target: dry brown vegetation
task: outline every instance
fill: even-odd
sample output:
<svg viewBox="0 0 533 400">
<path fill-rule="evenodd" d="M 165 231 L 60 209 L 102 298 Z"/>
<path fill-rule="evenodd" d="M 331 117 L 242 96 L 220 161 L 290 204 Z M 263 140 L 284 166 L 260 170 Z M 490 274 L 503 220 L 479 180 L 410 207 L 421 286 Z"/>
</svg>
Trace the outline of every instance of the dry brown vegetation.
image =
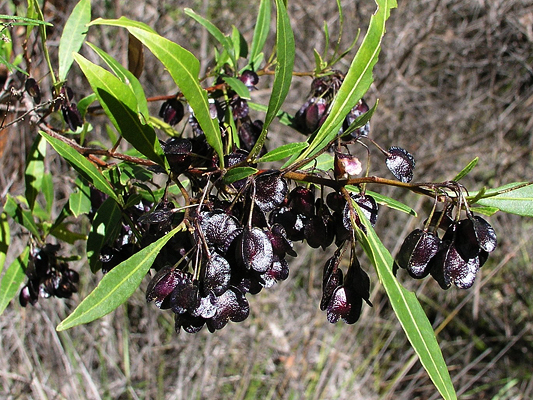
<svg viewBox="0 0 533 400">
<path fill-rule="evenodd" d="M 329 324 L 318 308 L 321 292 L 321 271 L 326 254 L 298 247 L 300 256 L 291 262 L 291 277 L 276 288 L 251 300 L 251 315 L 244 323 L 232 324 L 217 333 L 175 334 L 170 313 L 161 312 L 144 301 L 145 282 L 126 306 L 96 322 L 59 333 L 54 328 L 95 285 L 98 279 L 84 275 L 78 296 L 67 302 L 52 298 L 23 310 L 15 301 L 0 318 L 0 397 L 8 399 L 321 399 L 434 399 L 440 398 L 416 358 L 394 316 L 370 266 L 373 308 L 365 307 L 361 320 L 353 326 Z M 472 189 L 531 179 L 533 175 L 532 148 L 533 110 L 533 3 L 525 0 L 404 0 L 392 13 L 368 101 L 381 100 L 372 122 L 372 136 L 380 143 L 403 146 L 417 157 L 416 177 L 426 181 L 450 179 L 477 155 L 481 158 L 478 166 L 464 181 Z M 533 314 L 532 220 L 499 214 L 489 219 L 499 235 L 499 245 L 469 292 L 453 288 L 443 293 L 434 281 L 413 281 L 400 272 L 399 280 L 416 292 L 435 328 L 460 399 L 533 399 Z M 212 18 L 226 32 L 233 23 L 250 39 L 256 10 L 253 3 L 238 0 L 161 2 L 152 0 L 133 2 L 118 1 L 93 4 L 93 17 L 129 16 L 154 26 L 159 33 L 187 47 L 203 60 L 209 60 L 211 42 L 205 33 L 180 11 L 185 6 Z M 296 70 L 305 72 L 314 66 L 312 48 L 324 49 L 323 20 L 328 21 L 333 39 L 338 31 L 336 2 L 291 1 L 289 6 L 297 43 Z M 384 188 L 385 193 L 399 197 L 420 212 L 418 219 L 383 210 L 375 230 L 394 255 L 406 233 L 422 222 L 430 204 L 396 189 Z M 11 136 L 2 155 L 1 192 L 22 193 L 21 171 L 26 146 L 36 132 L 20 124 L 0 134 Z M 346 23 L 343 42 L 346 46 L 360 27 L 363 31 L 375 6 L 372 1 L 343 1 Z M 176 89 L 160 66 L 148 55 L 142 81 L 148 96 L 171 93 Z M 95 29 L 89 39 L 122 60 L 125 34 Z M 295 78 L 294 91 L 283 109 L 295 113 L 308 93 L 309 78 Z M 55 179 L 60 206 L 65 200 L 64 188 L 70 181 L 60 160 L 50 153 L 48 167 L 58 172 Z M 47 1 L 49 15 L 53 15 L 56 26 L 51 33 L 52 52 L 64 20 L 75 2 L 62 9 Z M 69 82 L 81 93 L 87 91 L 80 72 L 74 69 Z M 34 58 L 35 75 L 45 70 L 37 54 Z M 9 13 L 12 2 L 0 1 L 0 13 Z M 15 231 L 13 253 L 24 234 Z M 346 70 L 348 59 L 338 69 Z M 78 270 L 86 267 L 79 261 Z"/>
</svg>

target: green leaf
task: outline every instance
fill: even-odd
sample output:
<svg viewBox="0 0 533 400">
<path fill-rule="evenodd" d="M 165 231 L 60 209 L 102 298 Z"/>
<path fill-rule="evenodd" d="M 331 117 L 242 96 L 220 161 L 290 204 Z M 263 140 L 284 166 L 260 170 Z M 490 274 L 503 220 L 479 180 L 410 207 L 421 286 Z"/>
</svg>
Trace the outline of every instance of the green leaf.
<svg viewBox="0 0 533 400">
<path fill-rule="evenodd" d="M 52 174 L 50 173 L 46 173 L 43 175 L 42 188 L 42 192 L 45 200 L 46 206 L 46 211 L 49 216 L 51 216 L 54 203 L 55 193 Z"/>
<path fill-rule="evenodd" d="M 91 94 L 85 97 L 78 102 L 77 106 L 79 111 L 83 118 L 85 116 L 90 105 L 97 100 L 97 98 L 96 94 L 92 93 Z"/>
<path fill-rule="evenodd" d="M 247 43 L 245 39 L 238 29 L 232 24 L 232 29 L 231 40 L 234 50 L 236 60 L 242 58 L 246 59 L 248 55 L 248 50 Z"/>
<path fill-rule="evenodd" d="M 114 268 L 105 275 L 97 286 L 78 306 L 68 317 L 59 324 L 56 330 L 61 331 L 71 328 L 75 326 L 91 322 L 111 312 L 127 300 L 138 287 L 152 265 L 155 259 L 162 248 L 182 226 L 178 226 L 166 235 L 137 253 Z"/>
<path fill-rule="evenodd" d="M 296 142 L 294 143 L 290 143 L 279 147 L 275 149 L 270 151 L 256 161 L 258 162 L 266 162 L 277 161 L 298 153 L 309 145 L 307 142 Z"/>
<path fill-rule="evenodd" d="M 533 217 L 533 183 L 529 182 L 515 182 L 496 188 L 488 189 L 482 194 L 482 198 L 478 199 L 474 204 L 483 206 L 496 208 L 504 212 L 524 216 Z M 472 199 L 476 197 L 479 192 L 470 192 L 467 199 Z"/>
<path fill-rule="evenodd" d="M 237 181 L 248 177 L 258 172 L 259 171 L 255 168 L 251 167 L 237 167 L 230 169 L 224 176 L 224 181 L 226 184 L 230 184 Z"/>
<path fill-rule="evenodd" d="M 429 376 L 444 399 L 453 400 L 457 398 L 448 370 L 440 349 L 433 329 L 423 309 L 414 293 L 403 288 L 393 274 L 394 260 L 382 243 L 363 213 L 355 202 L 353 202 L 355 208 L 366 229 L 366 234 L 356 226 L 357 238 L 362 245 L 365 252 L 376 269 L 380 280 L 388 296 L 393 309 L 405 332 L 407 337 Z"/>
<path fill-rule="evenodd" d="M 246 86 L 240 79 L 232 77 L 223 77 L 223 80 L 235 91 L 238 96 L 244 99 L 250 99 L 250 92 L 248 88 Z"/>
<path fill-rule="evenodd" d="M 288 126 L 292 125 L 293 117 L 292 115 L 284 111 L 280 110 L 279 110 L 276 115 L 278 119 L 278 121 L 284 125 Z M 267 106 L 249 101 L 248 104 L 250 108 L 257 111 L 266 112 L 268 108 Z"/>
<path fill-rule="evenodd" d="M 56 151 L 61 156 L 84 178 L 92 184 L 95 188 L 108 195 L 116 201 L 121 202 L 115 193 L 109 182 L 104 177 L 100 171 L 89 161 L 83 156 L 67 144 L 60 140 L 51 136 L 41 130 L 40 133 L 50 144 Z"/>
<path fill-rule="evenodd" d="M 4 206 L 4 212 L 12 218 L 20 225 L 27 229 L 27 230 L 37 238 L 41 237 L 38 227 L 34 220 L 32 212 L 28 210 L 24 210 L 11 195 L 8 194 L 6 197 L 6 202 Z"/>
<path fill-rule="evenodd" d="M 459 172 L 453 180 L 454 181 L 458 181 L 468 174 L 477 164 L 479 160 L 479 157 L 476 157 L 460 172 Z"/>
<path fill-rule="evenodd" d="M 222 45 L 224 49 L 228 54 L 232 61 L 234 69 L 237 66 L 236 59 L 237 56 L 231 40 L 226 36 L 213 24 L 208 20 L 201 16 L 197 14 L 190 8 L 185 8 L 184 10 L 185 14 L 191 17 L 201 25 Z"/>
<path fill-rule="evenodd" d="M 76 218 L 83 214 L 86 214 L 90 212 L 91 207 L 90 192 L 90 188 L 84 180 L 80 179 L 77 181 L 78 189 L 70 196 L 69 201 L 69 208 L 72 213 Z"/>
<path fill-rule="evenodd" d="M 276 0 L 277 12 L 277 28 L 276 35 L 277 61 L 274 81 L 270 97 L 262 131 L 256 143 L 250 152 L 249 159 L 255 158 L 260 152 L 265 142 L 269 127 L 280 109 L 289 91 L 292 79 L 292 74 L 294 66 L 295 52 L 295 45 L 293 32 L 290 23 L 290 19 L 283 0 Z"/>
<path fill-rule="evenodd" d="M 24 174 L 26 187 L 25 192 L 26 197 L 30 210 L 34 210 L 33 209 L 37 195 L 41 192 L 44 172 L 44 160 L 46 156 L 46 141 L 42 140 L 42 136 L 37 136 L 34 141 L 27 157 L 25 173 Z"/>
<path fill-rule="evenodd" d="M 10 243 L 10 231 L 9 224 L 7 218 L 7 214 L 4 212 L 0 214 L 0 271 L 2 271 Z"/>
<path fill-rule="evenodd" d="M 74 58 L 82 70 L 107 115 L 115 127 L 128 142 L 132 144 L 134 148 L 153 161 L 164 167 L 167 165 L 165 157 L 154 130 L 151 126 L 141 122 L 137 114 L 139 107 L 137 100 L 130 86 L 124 83 L 108 71 L 92 63 L 80 55 L 75 53 Z"/>
<path fill-rule="evenodd" d="M 55 237 L 61 241 L 71 244 L 73 244 L 77 241 L 82 240 L 87 240 L 87 235 L 80 233 L 74 232 L 68 228 L 66 224 L 62 223 L 56 225 L 50 232 L 51 235 Z"/>
<path fill-rule="evenodd" d="M 101 268 L 101 263 L 99 258 L 101 249 L 105 245 L 113 245 L 122 227 L 122 212 L 120 206 L 111 198 L 107 198 L 102 204 L 97 211 L 94 217 L 89 235 L 86 244 L 87 256 L 92 272 L 95 272 Z"/>
<path fill-rule="evenodd" d="M 85 39 L 88 30 L 87 25 L 91 19 L 91 0 L 80 0 L 73 10 L 71 14 L 66 22 L 60 39 L 58 52 L 59 64 L 59 69 L 58 76 L 60 81 L 64 81 L 73 62 L 73 53 L 77 53 L 80 49 Z"/>
<path fill-rule="evenodd" d="M 0 315 L 2 314 L 10 302 L 16 295 L 20 286 L 26 277 L 25 270 L 28 263 L 29 253 L 29 247 L 26 247 L 16 260 L 9 266 L 0 283 Z"/>
<path fill-rule="evenodd" d="M 207 93 L 199 84 L 198 78 L 200 66 L 198 59 L 188 51 L 176 44 L 147 29 L 141 25 L 124 17 L 117 20 L 108 20 L 98 19 L 92 22 L 91 25 L 101 24 L 106 25 L 121 26 L 127 28 L 129 32 L 139 39 L 163 64 L 169 72 L 172 77 L 189 103 L 199 124 L 205 135 L 208 142 L 218 155 L 222 167 L 223 160 L 223 153 L 222 140 L 217 120 L 211 118 Z"/>
<path fill-rule="evenodd" d="M 390 14 L 391 9 L 397 7 L 396 0 L 376 0 L 378 8 L 371 18 L 368 30 L 363 40 L 359 49 L 354 58 L 342 84 L 330 108 L 330 113 L 316 134 L 310 138 L 310 145 L 295 161 L 300 161 L 320 151 L 323 146 L 328 143 L 336 136 L 341 125 L 345 117 L 348 113 L 357 103 L 367 91 L 373 81 L 372 71 L 378 59 L 381 47 L 381 42 L 385 32 L 385 24 Z"/>
<path fill-rule="evenodd" d="M 127 69 L 120 64 L 120 63 L 107 53 L 91 43 L 87 41 L 87 45 L 100 56 L 123 83 L 129 86 L 134 94 L 137 101 L 137 111 L 141 114 L 145 121 L 149 119 L 149 111 L 145 93 L 138 79 Z"/>
<path fill-rule="evenodd" d="M 6 21 L 1 23 L 8 23 L 11 25 L 16 26 L 25 25 L 23 26 L 30 25 L 37 25 L 54 26 L 51 23 L 31 18 L 16 16 L 10 15 L 0 14 L 0 19 L 8 20 Z"/>
<path fill-rule="evenodd" d="M 253 64 L 258 55 L 262 52 L 268 36 L 270 28 L 271 12 L 271 0 L 261 0 L 259 7 L 259 9 L 251 45 L 249 60 L 252 65 L 251 66 L 254 70 L 258 69 L 259 65 Z"/>
</svg>

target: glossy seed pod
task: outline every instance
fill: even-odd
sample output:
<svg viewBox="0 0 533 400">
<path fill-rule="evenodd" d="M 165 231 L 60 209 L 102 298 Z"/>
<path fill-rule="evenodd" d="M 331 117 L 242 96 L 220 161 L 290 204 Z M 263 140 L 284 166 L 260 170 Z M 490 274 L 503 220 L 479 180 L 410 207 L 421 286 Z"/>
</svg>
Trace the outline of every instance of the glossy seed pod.
<svg viewBox="0 0 533 400">
<path fill-rule="evenodd" d="M 402 268 L 407 269 L 410 274 L 416 278 L 422 278 L 428 275 L 429 272 L 428 265 L 431 260 L 436 254 L 440 247 L 441 241 L 434 233 L 426 231 L 420 229 L 416 229 L 409 234 L 404 241 L 396 258 L 396 263 Z"/>
<path fill-rule="evenodd" d="M 404 149 L 399 147 L 391 147 L 388 151 L 388 155 L 386 159 L 386 164 L 388 168 L 396 178 L 402 182 L 406 183 L 410 182 L 413 178 L 413 170 L 415 166 L 415 160 L 413 156 Z"/>
<path fill-rule="evenodd" d="M 288 193 L 288 186 L 286 180 L 282 178 L 279 171 L 275 170 L 259 174 L 255 180 L 255 202 L 263 212 L 267 213 L 273 210 L 283 203 Z"/>
<path fill-rule="evenodd" d="M 254 228 L 245 228 L 238 241 L 236 258 L 241 261 L 245 268 L 253 270 L 260 273 L 263 273 L 268 270 L 272 263 L 273 259 L 273 248 L 268 236 L 262 229 L 253 227 Z"/>
</svg>

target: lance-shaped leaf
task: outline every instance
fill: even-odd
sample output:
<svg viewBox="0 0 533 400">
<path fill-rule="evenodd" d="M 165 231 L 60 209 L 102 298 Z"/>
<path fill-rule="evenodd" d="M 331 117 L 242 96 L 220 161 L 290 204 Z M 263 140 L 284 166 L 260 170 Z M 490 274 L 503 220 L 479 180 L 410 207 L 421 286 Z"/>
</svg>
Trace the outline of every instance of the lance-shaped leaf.
<svg viewBox="0 0 533 400">
<path fill-rule="evenodd" d="M 266 162 L 277 161 L 298 153 L 309 145 L 307 142 L 296 142 L 294 143 L 288 143 L 268 152 L 257 161 L 260 162 Z"/>
<path fill-rule="evenodd" d="M 256 143 L 250 152 L 249 159 L 253 159 L 259 154 L 267 136 L 268 129 L 281 107 L 288 93 L 292 79 L 292 74 L 294 66 L 295 52 L 295 45 L 293 32 L 290 23 L 290 19 L 283 0 L 276 0 L 277 12 L 277 16 L 276 47 L 277 51 L 276 56 L 277 61 L 274 81 L 262 131 Z"/>
<path fill-rule="evenodd" d="M 95 166 L 83 156 L 67 144 L 60 140 L 51 136 L 41 130 L 40 133 L 50 144 L 57 152 L 61 156 L 84 178 L 94 186 L 95 188 L 108 195 L 120 203 L 120 201 L 110 184 L 101 173 L 96 166 Z"/>
<path fill-rule="evenodd" d="M 329 115 L 324 122 L 317 133 L 310 138 L 310 146 L 304 150 L 296 160 L 299 161 L 318 152 L 323 147 L 333 139 L 338 132 L 344 118 L 348 113 L 357 103 L 367 91 L 373 81 L 372 71 L 375 64 L 376 64 L 381 47 L 381 42 L 385 32 L 385 24 L 390 14 L 391 9 L 397 7 L 396 0 L 375 0 L 378 6 L 377 10 L 371 17 L 368 30 L 354 58 L 343 82 L 331 106 Z"/>
<path fill-rule="evenodd" d="M 12 218 L 20 225 L 27 229 L 29 232 L 37 238 L 41 237 L 37 224 L 35 222 L 33 214 L 31 211 L 22 208 L 22 207 L 9 193 L 6 197 L 6 201 L 4 207 L 4 212 Z"/>
<path fill-rule="evenodd" d="M 208 142 L 218 154 L 221 167 L 223 162 L 223 151 L 220 131 L 217 120 L 211 118 L 207 93 L 199 84 L 198 78 L 200 66 L 198 59 L 191 53 L 175 43 L 162 37 L 143 24 L 121 17 L 120 19 L 112 20 L 98 19 L 92 22 L 91 25 L 104 25 L 119 26 L 127 28 L 129 32 L 142 42 L 159 59 L 169 72 L 171 76 L 189 103 L 205 135 Z"/>
<path fill-rule="evenodd" d="M 16 295 L 20 286 L 24 280 L 25 276 L 26 276 L 24 271 L 28 262 L 29 254 L 29 247 L 26 248 L 10 266 L 2 278 L 0 285 L 0 315 L 1 315 L 9 303 Z"/>
<path fill-rule="evenodd" d="M 101 57 L 120 80 L 129 86 L 135 95 L 137 102 L 137 110 L 146 121 L 149 117 L 148 105 L 144 91 L 140 83 L 133 73 L 124 67 L 110 55 L 93 44 L 87 41 L 87 45 Z"/>
<path fill-rule="evenodd" d="M 0 216 L 0 271 L 2 271 L 7 253 L 10 243 L 10 231 L 9 224 L 7 220 L 7 215 L 4 211 Z"/>
<path fill-rule="evenodd" d="M 271 12 L 271 0 L 261 0 L 259 7 L 259 10 L 254 31 L 249 58 L 251 64 L 262 51 L 267 39 L 269 32 L 270 28 Z M 252 65 L 255 71 L 259 66 L 257 65 Z"/>
<path fill-rule="evenodd" d="M 133 145 L 136 149 L 151 160 L 165 167 L 166 160 L 162 149 L 157 138 L 154 130 L 150 125 L 142 123 L 137 114 L 139 105 L 135 95 L 131 87 L 123 82 L 108 71 L 92 63 L 77 53 L 74 57 L 82 70 L 107 115 L 115 127 L 127 141 Z"/>
<path fill-rule="evenodd" d="M 46 155 L 46 141 L 42 140 L 42 136 L 37 136 L 34 141 L 32 146 L 28 154 L 24 176 L 26 185 L 25 192 L 26 197 L 30 210 L 34 210 L 33 209 L 37 195 L 41 190 L 43 180 L 44 168 L 44 159 Z"/>
<path fill-rule="evenodd" d="M 533 184 L 530 182 L 515 182 L 496 188 L 484 190 L 482 193 L 474 192 L 470 192 L 468 199 L 475 198 L 480 194 L 481 198 L 477 199 L 474 204 L 489 207 L 496 208 L 504 212 L 525 216 L 533 217 Z"/>
<path fill-rule="evenodd" d="M 91 17 L 91 0 L 81 0 L 74 8 L 64 27 L 62 35 L 60 39 L 58 52 L 59 64 L 59 69 L 58 76 L 60 81 L 64 81 L 73 62 L 73 53 L 77 53 L 81 47 L 85 39 L 88 28 L 87 25 L 90 21 Z"/>
<path fill-rule="evenodd" d="M 431 324 L 414 293 L 404 289 L 393 274 L 394 261 L 388 250 L 384 246 L 359 207 L 353 202 L 354 206 L 366 230 L 366 234 L 354 224 L 358 240 L 362 245 L 365 252 L 376 269 L 380 280 L 388 296 L 393 309 L 405 332 L 407 337 L 425 369 L 438 390 L 445 400 L 453 400 L 457 398 L 448 370 Z"/>
<path fill-rule="evenodd" d="M 84 299 L 72 313 L 57 326 L 56 331 L 62 331 L 75 326 L 91 322 L 111 312 L 126 301 L 138 287 L 150 268 L 162 248 L 182 226 L 178 226 L 166 235 L 121 263 L 106 274 L 95 289 Z"/>
<path fill-rule="evenodd" d="M 479 160 L 479 157 L 475 157 L 465 168 L 457 174 L 453 180 L 454 181 L 458 181 L 468 174 L 477 164 Z"/>
</svg>

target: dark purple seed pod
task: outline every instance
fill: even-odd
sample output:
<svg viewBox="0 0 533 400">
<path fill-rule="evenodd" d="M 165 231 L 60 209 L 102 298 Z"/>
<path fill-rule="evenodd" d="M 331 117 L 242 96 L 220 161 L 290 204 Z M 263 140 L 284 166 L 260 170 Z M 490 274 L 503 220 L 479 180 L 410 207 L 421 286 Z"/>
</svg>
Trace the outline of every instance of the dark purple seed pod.
<svg viewBox="0 0 533 400">
<path fill-rule="evenodd" d="M 454 221 L 451 214 L 451 207 L 449 207 L 446 211 L 435 211 L 433 215 L 430 223 L 430 227 L 434 227 L 439 223 L 438 229 L 447 230 L 453 223 L 454 225 Z M 425 225 L 428 222 L 427 219 L 424 222 Z M 443 214 L 442 216 L 443 212 L 445 212 L 444 216 Z M 440 218 L 440 223 L 439 221 Z"/>
<path fill-rule="evenodd" d="M 79 274 L 75 271 L 71 269 L 67 269 L 66 272 L 66 277 L 70 282 L 74 283 L 78 283 L 79 281 Z"/>
<path fill-rule="evenodd" d="M 286 231 L 284 227 L 278 223 L 276 223 L 271 226 L 270 230 L 266 232 L 271 242 L 274 254 L 281 258 L 288 254 L 294 257 L 298 256 L 297 255 L 293 248 L 292 242 L 288 239 Z"/>
<path fill-rule="evenodd" d="M 332 192 L 327 195 L 326 199 L 326 203 L 330 209 L 334 211 L 341 212 L 343 211 L 346 204 L 346 202 L 343 196 L 339 193 L 335 192 Z"/>
<path fill-rule="evenodd" d="M 262 130 L 263 123 L 259 120 L 252 122 L 249 118 L 247 119 L 241 120 L 241 123 L 238 127 L 238 134 L 240 141 L 241 147 L 249 152 L 252 149 L 260 135 Z"/>
<path fill-rule="evenodd" d="M 200 304 L 200 298 L 198 286 L 192 283 L 192 275 L 184 271 L 183 273 L 182 279 L 178 280 L 177 284 L 171 293 L 169 298 L 170 300 L 170 307 L 174 313 L 181 314 L 189 312 L 196 309 Z"/>
<path fill-rule="evenodd" d="M 361 209 L 361 210 L 372 226 L 374 226 L 377 221 L 377 218 L 379 209 L 377 204 L 375 200 L 372 196 L 368 195 L 356 194 L 352 194 L 351 197 L 357 204 Z M 346 229 L 351 232 L 352 231 L 352 227 L 350 215 L 350 208 L 347 203 L 344 208 L 343 215 L 343 224 Z M 355 222 L 359 228 L 365 231 L 364 225 L 362 223 L 359 218 L 359 216 L 356 212 L 353 217 Z"/>
<path fill-rule="evenodd" d="M 316 215 L 307 219 L 304 226 L 304 235 L 307 242 L 310 247 L 315 248 L 323 247 L 327 247 L 328 243 L 331 244 L 330 238 L 328 234 L 327 226 L 324 220 L 321 216 Z"/>
<path fill-rule="evenodd" d="M 407 269 L 411 276 L 418 278 L 422 278 L 428 275 L 429 271 L 428 265 L 431 260 L 437 253 L 440 247 L 441 241 L 434 233 L 418 229 L 416 229 L 409 234 L 405 239 L 396 258 L 396 263 L 402 268 Z"/>
<path fill-rule="evenodd" d="M 230 103 L 231 108 L 232 110 L 233 118 L 236 119 L 242 119 L 248 116 L 249 112 L 249 108 L 248 104 L 246 100 L 239 97 L 235 97 L 237 98 L 232 99 Z"/>
<path fill-rule="evenodd" d="M 175 125 L 180 122 L 183 118 L 185 112 L 183 103 L 176 98 L 172 98 L 164 102 L 161 107 L 159 113 L 159 117 L 163 118 L 164 122 L 170 125 Z"/>
<path fill-rule="evenodd" d="M 177 269 L 173 266 L 166 266 L 157 272 L 151 280 L 147 287 L 146 296 L 147 303 L 148 302 L 154 301 L 155 305 L 159 308 L 165 309 L 171 306 L 165 301 L 167 298 L 173 291 L 176 287 L 190 281 L 190 279 L 187 274 L 182 271 Z"/>
<path fill-rule="evenodd" d="M 239 221 L 233 216 L 217 210 L 211 212 L 200 212 L 200 224 L 204 237 L 209 245 L 214 246 L 223 254 L 225 254 L 233 241 L 242 231 Z"/>
<path fill-rule="evenodd" d="M 445 283 L 451 283 L 462 289 L 468 289 L 473 285 L 479 268 L 479 260 L 478 256 L 468 260 L 463 259 L 452 242 L 449 247 L 444 260 L 444 271 L 443 269 Z"/>
<path fill-rule="evenodd" d="M 74 132 L 76 131 L 78 127 L 83 127 L 83 120 L 75 102 L 69 104 L 61 106 L 61 110 L 65 121 L 69 127 L 70 130 Z"/>
<path fill-rule="evenodd" d="M 302 217 L 288 208 L 284 207 L 272 211 L 269 218 L 271 224 L 280 224 L 285 229 L 288 239 L 292 241 L 298 241 L 304 239 L 304 221 Z"/>
<path fill-rule="evenodd" d="M 237 288 L 232 287 L 223 294 L 217 297 L 215 305 L 217 309 L 216 314 L 211 319 L 207 320 L 207 326 L 211 333 L 212 332 L 222 329 L 230 320 L 234 322 L 242 322 L 249 316 L 249 305 L 244 294 Z"/>
<path fill-rule="evenodd" d="M 356 106 L 353 107 L 347 115 L 343 123 L 342 131 L 344 132 L 348 130 L 351 124 L 355 122 L 360 116 L 369 111 L 369 107 L 365 100 L 361 99 Z M 370 130 L 370 124 L 368 121 L 365 125 L 359 128 L 352 132 L 348 138 L 357 139 L 364 137 L 368 137 Z"/>
<path fill-rule="evenodd" d="M 173 137 L 165 142 L 161 142 L 162 147 L 165 155 L 171 167 L 176 172 L 183 172 L 191 165 L 193 149 L 193 143 L 189 139 Z"/>
<path fill-rule="evenodd" d="M 201 317 L 195 317 L 188 314 L 175 314 L 175 330 L 178 335 L 182 327 L 187 332 L 192 334 L 197 333 L 201 330 L 205 323 L 205 319 Z"/>
<path fill-rule="evenodd" d="M 283 257 L 281 259 L 275 256 L 273 262 L 270 268 L 263 274 L 261 276 L 264 281 L 259 283 L 265 288 L 269 288 L 273 286 L 279 281 L 287 279 L 289 272 L 289 268 L 288 263 Z"/>
<path fill-rule="evenodd" d="M 240 239 L 239 245 L 237 247 L 237 259 L 242 261 L 243 264 L 246 269 L 253 270 L 260 273 L 263 273 L 269 269 L 273 260 L 273 248 L 268 236 L 262 229 L 253 227 L 254 228 L 245 228 Z"/>
<path fill-rule="evenodd" d="M 413 156 L 404 149 L 399 147 L 392 147 L 388 149 L 388 154 L 386 160 L 386 164 L 388 168 L 396 178 L 402 182 L 406 183 L 410 182 L 413 178 L 413 170 L 415 166 L 415 160 Z"/>
<path fill-rule="evenodd" d="M 323 290 L 322 297 L 320 305 L 320 310 L 325 311 L 334 290 L 343 283 L 343 275 L 342 270 L 338 268 L 340 261 L 340 249 L 337 249 L 333 256 L 328 259 L 325 264 L 323 270 Z"/>
<path fill-rule="evenodd" d="M 35 103 L 39 104 L 41 101 L 41 92 L 39 86 L 37 82 L 34 78 L 28 78 L 25 83 L 25 89 L 28 94 L 34 99 Z"/>
<path fill-rule="evenodd" d="M 294 124 L 303 134 L 310 134 L 318 129 L 323 121 L 323 117 L 327 115 L 328 103 L 324 97 L 313 97 L 306 102 L 299 110 L 294 117 Z"/>
<path fill-rule="evenodd" d="M 472 220 L 468 219 L 458 221 L 456 225 L 455 230 L 455 235 L 453 239 L 454 245 L 457 250 L 461 256 L 464 260 L 468 260 L 475 257 L 479 254 L 480 248 L 476 234 L 474 228 L 474 224 Z"/>
<path fill-rule="evenodd" d="M 37 300 L 38 300 L 38 296 L 33 293 L 28 284 L 21 289 L 21 290 L 19 294 L 19 302 L 22 307 L 26 307 L 28 303 L 33 305 L 36 304 Z"/>
<path fill-rule="evenodd" d="M 215 315 L 217 310 L 216 303 L 216 297 L 213 292 L 209 292 L 205 297 L 201 297 L 197 306 L 187 312 L 194 317 L 201 317 L 206 319 L 211 318 Z"/>
<path fill-rule="evenodd" d="M 475 234 L 477 238 L 479 247 L 483 250 L 489 253 L 495 250 L 497 243 L 497 237 L 495 232 L 491 225 L 484 219 L 478 216 L 474 216 L 472 221 Z"/>
<path fill-rule="evenodd" d="M 368 305 L 372 307 L 372 304 L 369 299 L 370 297 L 370 279 L 368 275 L 361 267 L 358 259 L 354 256 L 351 264 L 345 276 L 344 282 L 343 284 L 349 294 L 349 297 L 359 297 L 363 299 Z"/>
<path fill-rule="evenodd" d="M 244 70 L 239 78 L 249 89 L 255 87 L 259 81 L 259 77 L 256 72 L 255 72 L 251 70 Z"/>
<path fill-rule="evenodd" d="M 337 287 L 333 293 L 327 307 L 327 318 L 330 323 L 336 323 L 341 319 L 348 324 L 354 324 L 359 319 L 362 305 L 362 298 L 357 296 L 355 292 L 348 290 L 343 284 L 342 286 Z"/>
<path fill-rule="evenodd" d="M 288 186 L 286 180 L 282 178 L 278 170 L 273 170 L 259 174 L 255 180 L 255 202 L 264 213 L 269 212 L 280 206 L 284 201 L 288 192 Z"/>
<path fill-rule="evenodd" d="M 294 213 L 309 217 L 314 215 L 315 207 L 315 201 L 314 190 L 300 186 L 298 186 L 292 190 L 289 195 L 289 207 Z"/>
<path fill-rule="evenodd" d="M 231 275 L 231 267 L 227 260 L 216 252 L 212 252 L 205 266 L 205 274 L 203 284 L 204 294 L 206 295 L 211 292 L 218 296 L 225 292 L 229 286 Z"/>
</svg>

